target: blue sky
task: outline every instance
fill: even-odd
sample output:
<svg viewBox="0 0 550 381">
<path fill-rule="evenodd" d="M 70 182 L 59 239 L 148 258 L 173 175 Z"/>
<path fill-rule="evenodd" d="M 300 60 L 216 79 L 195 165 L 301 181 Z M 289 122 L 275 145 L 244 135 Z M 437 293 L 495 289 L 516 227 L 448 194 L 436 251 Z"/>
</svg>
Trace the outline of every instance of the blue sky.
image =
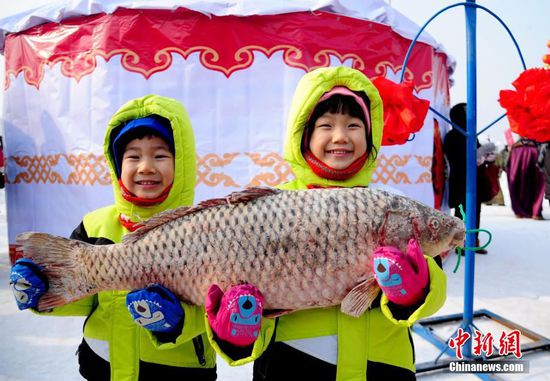
<svg viewBox="0 0 550 381">
<path fill-rule="evenodd" d="M 522 70 L 521 62 L 512 41 L 499 23 L 491 16 L 483 11 L 478 11 L 477 29 L 478 131 L 504 113 L 497 102 L 500 89 L 511 88 L 511 83 Z M 477 4 L 485 6 L 500 17 L 512 31 L 522 51 L 527 67 L 542 67 L 542 56 L 550 52 L 546 45 L 550 38 L 550 0 L 478 0 Z M 456 58 L 457 64 L 454 76 L 455 84 L 451 89 L 451 100 L 452 104 L 466 100 L 466 52 L 464 7 L 456 7 L 440 15 L 425 29 L 443 45 L 449 54 Z M 385 0 L 393 7 L 421 26 L 434 14 L 445 7 L 458 2 L 447 0 Z M 0 0 L 0 17 L 45 4 L 49 0 Z M 482 141 L 489 137 L 496 142 L 503 141 L 503 131 L 508 126 L 505 118 L 480 137 Z M 0 73 L 3 73 L 3 57 L 0 57 Z"/>
</svg>

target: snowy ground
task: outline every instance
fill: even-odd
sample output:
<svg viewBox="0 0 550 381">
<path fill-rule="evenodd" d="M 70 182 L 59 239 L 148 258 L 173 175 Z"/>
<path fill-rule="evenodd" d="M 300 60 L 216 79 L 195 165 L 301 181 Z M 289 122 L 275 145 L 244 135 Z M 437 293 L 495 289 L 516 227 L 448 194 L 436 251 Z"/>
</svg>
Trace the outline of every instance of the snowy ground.
<svg viewBox="0 0 550 381">
<path fill-rule="evenodd" d="M 550 231 L 550 208 L 545 200 L 544 221 L 516 219 L 511 210 L 507 199 L 507 206 L 483 206 L 481 220 L 482 226 L 492 232 L 493 240 L 489 248 L 489 255 L 476 255 L 475 297 L 474 310 L 486 309 L 546 337 L 550 338 Z M 75 352 L 81 337 L 83 318 L 44 317 L 18 311 L 8 286 L 9 261 L 7 251 L 4 193 L 0 192 L 0 381 L 37 381 L 80 380 Z M 445 262 L 444 267 L 448 277 L 448 292 L 446 305 L 438 312 L 437 316 L 459 313 L 463 312 L 464 261 L 457 273 L 453 273 L 456 257 L 452 257 Z M 529 374 L 513 375 L 500 375 L 503 380 L 550 380 L 550 351 L 524 356 L 529 362 L 530 370 Z M 218 380 L 237 381 L 250 379 L 251 365 L 231 369 L 221 359 L 218 363 Z M 439 352 L 433 346 L 419 337 L 415 337 L 418 363 L 433 360 Z M 461 380 L 478 379 L 474 375 L 440 373 L 418 377 L 420 379 L 454 379 Z M 475 322 L 480 327 L 498 333 L 504 329 L 491 322 Z M 442 336 L 449 338 L 456 326 L 443 327 Z"/>
</svg>

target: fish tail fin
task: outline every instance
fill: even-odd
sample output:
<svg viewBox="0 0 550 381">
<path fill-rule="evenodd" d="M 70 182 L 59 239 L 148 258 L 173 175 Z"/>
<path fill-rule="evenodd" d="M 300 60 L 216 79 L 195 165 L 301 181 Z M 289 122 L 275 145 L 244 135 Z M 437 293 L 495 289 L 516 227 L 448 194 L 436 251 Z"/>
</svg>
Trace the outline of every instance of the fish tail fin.
<svg viewBox="0 0 550 381">
<path fill-rule="evenodd" d="M 17 244 L 21 245 L 19 249 L 24 257 L 30 259 L 42 268 L 43 273 L 48 279 L 48 291 L 39 299 L 38 310 L 42 311 L 61 306 L 94 293 L 93 287 L 87 285 L 87 281 L 85 277 L 84 265 L 81 259 L 83 252 L 90 249 L 92 245 L 79 241 L 56 236 L 44 233 L 21 233 L 17 237 Z"/>
</svg>

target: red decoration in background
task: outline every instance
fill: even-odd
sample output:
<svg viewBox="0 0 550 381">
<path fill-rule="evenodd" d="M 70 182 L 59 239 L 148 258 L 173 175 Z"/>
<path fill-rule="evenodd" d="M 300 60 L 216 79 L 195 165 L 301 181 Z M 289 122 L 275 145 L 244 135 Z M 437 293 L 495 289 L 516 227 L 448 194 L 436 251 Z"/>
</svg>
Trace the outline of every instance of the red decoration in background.
<svg viewBox="0 0 550 381">
<path fill-rule="evenodd" d="M 7 35 L 5 43 L 5 88 L 9 87 L 11 77 L 23 74 L 26 81 L 38 89 L 47 69 L 60 64 L 62 74 L 78 80 L 92 73 L 102 61 L 118 60 L 127 71 L 141 74 L 146 78 L 168 69 L 176 56 L 187 60 L 192 55 L 197 55 L 202 65 L 210 70 L 217 71 L 228 77 L 238 71 L 247 69 L 253 64 L 256 53 L 269 57 L 277 53 L 288 66 L 302 69 L 307 72 L 319 67 L 328 67 L 335 58 L 341 62 L 350 60 L 351 65 L 369 77 L 385 74 L 389 70 L 399 72 L 410 41 L 394 32 L 387 25 L 326 12 L 297 12 L 273 15 L 235 16 L 213 16 L 182 8 L 174 10 L 136 9 L 120 8 L 111 14 L 97 14 L 66 19 L 59 23 L 45 23 L 19 33 Z M 431 74 L 434 48 L 421 42 L 415 49 L 405 75 L 405 79 L 414 81 L 417 90 L 432 87 Z"/>
<path fill-rule="evenodd" d="M 418 132 L 422 127 L 429 108 L 429 101 L 420 99 L 413 95 L 414 85 L 410 82 L 406 82 L 398 84 L 383 77 L 378 77 L 372 81 L 379 92 L 383 102 L 384 114 L 384 129 L 382 141 L 382 145 L 389 145 L 404 144 L 412 133 Z"/>
<path fill-rule="evenodd" d="M 550 69 L 533 68 L 522 72 L 518 78 L 512 83 L 516 90 L 501 90 L 499 102 L 502 107 L 506 109 L 509 122 L 513 132 L 523 137 L 531 139 L 540 142 L 550 141 Z"/>
</svg>

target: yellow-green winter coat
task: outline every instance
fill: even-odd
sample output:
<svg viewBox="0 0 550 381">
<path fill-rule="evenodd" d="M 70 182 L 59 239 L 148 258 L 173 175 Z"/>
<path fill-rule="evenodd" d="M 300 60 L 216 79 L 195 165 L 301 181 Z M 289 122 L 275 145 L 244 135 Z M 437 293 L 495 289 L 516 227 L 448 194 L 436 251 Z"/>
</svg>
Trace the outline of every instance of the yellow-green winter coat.
<svg viewBox="0 0 550 381">
<path fill-rule="evenodd" d="M 193 130 L 186 111 L 180 103 L 174 99 L 153 95 L 148 95 L 141 98 L 132 100 L 121 107 L 109 122 L 105 136 L 104 151 L 110 171 L 115 199 L 115 204 L 94 211 L 84 216 L 82 224 L 74 231 L 72 237 L 97 244 L 119 242 L 128 231 L 119 222 L 119 213 L 128 216 L 134 221 L 146 219 L 158 212 L 165 210 L 193 204 L 196 177 L 195 148 Z M 144 374 L 146 366 L 149 372 L 155 372 L 157 379 L 162 379 L 164 375 L 186 379 L 215 379 L 215 354 L 204 334 L 204 308 L 182 304 L 185 315 L 183 330 L 174 342 L 163 343 L 149 331 L 137 325 L 133 320 L 126 306 L 127 291 L 102 292 L 66 306 L 57 308 L 50 313 L 56 315 L 88 316 L 84 326 L 84 338 L 93 351 L 101 357 L 109 360 L 111 380 L 122 381 L 135 381 L 150 378 Z M 160 115 L 170 121 L 173 132 L 175 150 L 174 161 L 174 182 L 167 198 L 162 203 L 149 207 L 139 207 L 125 200 L 121 194 L 114 166 L 114 160 L 110 153 L 111 132 L 128 120 L 145 117 L 153 114 Z M 81 370 L 85 360 L 80 358 Z"/>
<path fill-rule="evenodd" d="M 217 352 L 232 365 L 238 365 L 255 360 L 266 350 L 272 338 L 272 332 L 276 331 L 275 341 L 280 342 L 331 335 L 337 335 L 337 380 L 368 380 L 367 362 L 375 362 L 415 371 L 414 354 L 409 328 L 419 319 L 432 315 L 443 306 L 446 298 L 446 276 L 431 257 L 427 257 L 430 275 L 430 287 L 424 302 L 404 319 L 397 319 L 389 306 L 387 297 L 382 294 L 379 306 L 370 309 L 357 319 L 340 312 L 339 306 L 299 311 L 280 317 L 276 329 L 274 319 L 263 319 L 262 330 L 249 357 L 236 360 L 230 358 L 212 338 L 212 331 L 207 327 L 209 338 Z M 365 92 L 370 101 L 370 115 L 372 127 L 372 139 L 376 152 L 380 149 L 383 129 L 383 112 L 381 99 L 376 88 L 361 72 L 345 67 L 317 69 L 305 75 L 298 84 L 289 113 L 285 145 L 284 158 L 290 165 L 295 175 L 295 179 L 279 187 L 288 190 L 307 189 L 308 185 L 348 187 L 367 186 L 376 165 L 374 155 L 370 156 L 362 169 L 350 179 L 343 181 L 331 180 L 319 177 L 311 170 L 301 154 L 301 142 L 306 122 L 322 95 L 336 86 L 344 86 L 352 90 Z M 285 363 L 278 365 L 285 368 Z M 288 369 L 290 376 L 293 369 Z M 271 362 L 270 366 L 278 366 Z"/>
</svg>

